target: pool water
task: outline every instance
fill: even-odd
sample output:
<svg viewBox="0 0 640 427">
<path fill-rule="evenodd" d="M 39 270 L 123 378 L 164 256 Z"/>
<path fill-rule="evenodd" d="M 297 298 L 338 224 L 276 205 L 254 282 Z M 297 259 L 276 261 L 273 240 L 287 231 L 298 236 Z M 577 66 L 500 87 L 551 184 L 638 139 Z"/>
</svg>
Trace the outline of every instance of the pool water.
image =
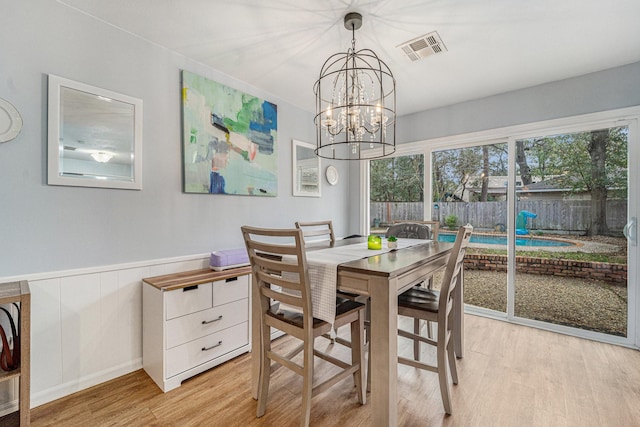
<svg viewBox="0 0 640 427">
<path fill-rule="evenodd" d="M 541 247 L 545 246 L 547 247 L 554 246 L 552 247 L 565 246 L 574 246 L 574 243 L 556 240 L 552 240 L 531 238 L 516 238 L 516 246 L 534 246 Z M 489 235 L 473 234 L 469 242 L 472 243 L 502 245 L 507 245 L 507 236 L 493 236 Z M 455 234 L 444 233 L 440 233 L 438 237 L 438 241 L 449 242 L 455 242 Z"/>
</svg>

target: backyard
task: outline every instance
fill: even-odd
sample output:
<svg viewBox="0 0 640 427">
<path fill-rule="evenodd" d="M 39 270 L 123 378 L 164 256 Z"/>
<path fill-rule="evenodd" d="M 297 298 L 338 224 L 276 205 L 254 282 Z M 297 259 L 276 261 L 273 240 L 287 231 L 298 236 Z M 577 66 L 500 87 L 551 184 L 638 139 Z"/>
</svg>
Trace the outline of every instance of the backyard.
<svg viewBox="0 0 640 427">
<path fill-rule="evenodd" d="M 627 283 L 613 283 L 603 280 L 551 275 L 516 273 L 515 315 L 519 317 L 541 321 L 619 336 L 626 336 L 627 312 Z M 522 256 L 548 258 L 560 257 L 565 260 L 589 261 L 622 264 L 626 264 L 627 243 L 624 238 L 601 236 L 571 236 L 571 240 L 587 243 L 574 252 L 552 252 L 547 250 L 525 251 L 518 250 L 517 255 Z M 465 270 L 465 303 L 506 313 L 507 301 L 507 275 L 505 271 L 487 271 L 471 269 L 467 264 Z M 506 250 L 489 249 L 475 246 L 468 249 L 467 254 L 471 256 L 478 254 L 506 254 Z M 601 247 L 604 252 L 583 252 L 585 247 L 598 251 Z M 438 277 L 434 283 L 439 284 Z"/>
</svg>

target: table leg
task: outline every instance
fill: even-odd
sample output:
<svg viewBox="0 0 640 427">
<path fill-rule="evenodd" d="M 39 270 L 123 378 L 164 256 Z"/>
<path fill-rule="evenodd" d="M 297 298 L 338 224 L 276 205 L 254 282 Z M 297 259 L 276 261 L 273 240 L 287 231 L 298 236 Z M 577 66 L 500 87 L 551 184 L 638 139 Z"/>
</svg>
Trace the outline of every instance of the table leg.
<svg viewBox="0 0 640 427">
<path fill-rule="evenodd" d="M 454 290 L 454 323 L 453 327 L 454 339 L 454 351 L 458 359 L 463 358 L 464 354 L 464 291 L 463 287 L 464 279 L 464 269 L 463 267 L 458 276 L 456 287 Z"/>
<path fill-rule="evenodd" d="M 397 408 L 398 404 L 397 395 L 397 330 L 398 319 L 397 309 L 397 284 L 395 280 L 389 281 L 385 279 L 371 279 L 370 285 L 371 307 L 371 340 L 370 344 L 371 370 L 371 384 L 372 426 L 397 426 Z"/>
<path fill-rule="evenodd" d="M 260 310 L 260 297 L 257 287 L 251 282 L 251 369 L 252 373 L 251 382 L 251 386 L 252 397 L 257 400 L 258 396 L 258 382 L 260 373 L 261 361 L 261 333 Z M 253 275 L 251 275 L 251 280 L 253 280 Z"/>
</svg>

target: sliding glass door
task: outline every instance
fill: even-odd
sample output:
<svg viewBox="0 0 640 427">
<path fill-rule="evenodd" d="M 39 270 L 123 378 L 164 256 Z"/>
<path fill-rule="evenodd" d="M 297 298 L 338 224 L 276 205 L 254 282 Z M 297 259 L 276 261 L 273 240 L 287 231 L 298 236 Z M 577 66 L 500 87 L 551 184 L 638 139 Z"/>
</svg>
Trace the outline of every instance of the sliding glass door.
<svg viewBox="0 0 640 427">
<path fill-rule="evenodd" d="M 628 244 L 622 232 L 629 221 L 629 190 L 637 186 L 629 178 L 628 126 L 598 127 L 580 131 L 545 134 L 515 140 L 516 179 L 521 185 L 516 186 L 515 222 L 516 244 L 514 316 L 587 331 L 626 337 L 628 318 Z"/>
<path fill-rule="evenodd" d="M 640 152 L 637 117 L 623 119 L 593 115 L 587 120 L 555 121 L 550 125 L 523 126 L 501 136 L 463 140 L 441 140 L 431 144 L 406 144 L 395 157 L 376 160 L 369 162 L 368 221 L 370 231 L 382 234 L 391 223 L 404 220 L 435 221 L 439 223 L 439 241 L 452 240 L 454 228 L 469 223 L 475 228 L 465 264 L 465 300 L 467 312 L 505 319 L 514 322 L 609 342 L 628 344 L 638 341 L 637 262 L 640 258 L 637 245 L 638 179 Z"/>
</svg>

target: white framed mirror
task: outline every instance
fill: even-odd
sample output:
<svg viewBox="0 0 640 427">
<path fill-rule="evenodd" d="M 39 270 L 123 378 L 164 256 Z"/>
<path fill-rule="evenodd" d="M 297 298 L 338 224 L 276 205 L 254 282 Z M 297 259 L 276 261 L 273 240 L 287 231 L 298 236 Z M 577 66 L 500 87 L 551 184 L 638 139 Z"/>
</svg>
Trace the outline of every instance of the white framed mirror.
<svg viewBox="0 0 640 427">
<path fill-rule="evenodd" d="M 320 158 L 314 153 L 315 145 L 293 139 L 292 144 L 292 166 L 293 196 L 321 197 L 321 179 L 320 181 L 321 162 Z"/>
<path fill-rule="evenodd" d="M 57 185 L 127 189 L 142 190 L 142 100 L 86 84 L 49 74 L 48 102 L 48 185 Z"/>
</svg>

